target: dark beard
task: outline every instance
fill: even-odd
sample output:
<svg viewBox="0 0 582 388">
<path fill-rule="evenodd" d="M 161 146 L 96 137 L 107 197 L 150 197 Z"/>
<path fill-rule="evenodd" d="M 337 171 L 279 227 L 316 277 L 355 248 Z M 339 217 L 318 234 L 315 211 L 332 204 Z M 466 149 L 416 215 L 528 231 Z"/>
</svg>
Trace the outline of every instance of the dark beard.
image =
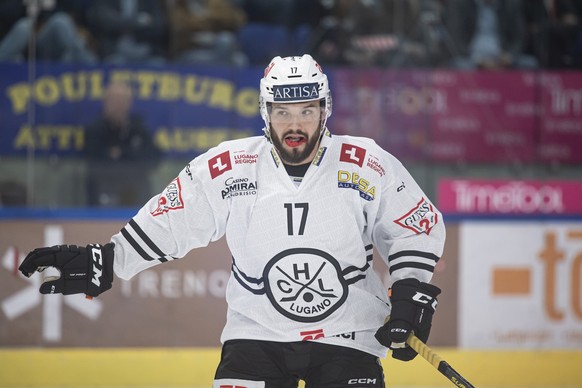
<svg viewBox="0 0 582 388">
<path fill-rule="evenodd" d="M 290 150 L 284 148 L 282 143 L 278 136 L 271 136 L 271 140 L 273 144 L 277 150 L 283 162 L 289 164 L 298 164 L 306 162 L 311 162 L 306 160 L 318 144 L 319 138 L 316 133 L 313 137 L 308 137 L 303 133 L 299 133 L 304 136 L 308 139 L 305 147 L 303 151 L 298 151 L 300 150 L 294 148 Z M 282 137 L 283 139 L 290 133 L 285 133 Z"/>
</svg>

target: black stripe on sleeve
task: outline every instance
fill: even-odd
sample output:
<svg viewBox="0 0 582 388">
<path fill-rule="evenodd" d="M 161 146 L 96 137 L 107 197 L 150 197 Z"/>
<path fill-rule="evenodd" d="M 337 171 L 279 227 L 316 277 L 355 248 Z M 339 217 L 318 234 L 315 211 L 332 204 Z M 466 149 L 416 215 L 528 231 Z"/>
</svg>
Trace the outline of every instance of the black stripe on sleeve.
<svg viewBox="0 0 582 388">
<path fill-rule="evenodd" d="M 406 251 L 401 251 L 393 254 L 388 257 L 389 262 L 404 256 L 414 256 L 434 260 L 436 264 L 439 260 L 440 259 L 437 255 L 427 252 L 412 250 L 404 250 Z"/>
<path fill-rule="evenodd" d="M 159 256 L 161 261 L 168 261 L 163 257 L 167 255 L 165 255 L 141 228 L 134 219 L 131 219 L 129 223 L 137 234 L 146 244 L 153 252 Z M 163 260 L 161 259 L 164 258 Z"/>
<path fill-rule="evenodd" d="M 405 268 L 414 268 L 429 271 L 427 272 L 433 273 L 434 271 L 434 266 L 422 263 L 420 263 L 412 261 L 408 261 L 395 265 L 391 265 L 389 269 L 389 273 L 392 274 L 394 271 Z"/>
<path fill-rule="evenodd" d="M 139 255 L 145 260 L 148 261 L 152 261 L 156 260 L 156 259 L 148 255 L 142 248 L 129 233 L 126 229 L 125 226 L 121 231 L 122 234 L 125 238 Z M 160 260 L 162 259 L 161 257 Z"/>
</svg>

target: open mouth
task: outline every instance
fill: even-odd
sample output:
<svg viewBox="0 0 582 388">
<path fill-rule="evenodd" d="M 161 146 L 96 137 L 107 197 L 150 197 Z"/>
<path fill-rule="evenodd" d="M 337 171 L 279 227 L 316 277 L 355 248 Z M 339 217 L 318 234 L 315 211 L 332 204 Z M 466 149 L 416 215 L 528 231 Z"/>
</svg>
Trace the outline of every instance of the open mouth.
<svg viewBox="0 0 582 388">
<path fill-rule="evenodd" d="M 292 134 L 294 135 L 290 135 L 286 136 L 284 140 L 286 145 L 293 148 L 293 147 L 297 147 L 306 142 L 306 138 L 304 136 L 300 135 Z"/>
</svg>

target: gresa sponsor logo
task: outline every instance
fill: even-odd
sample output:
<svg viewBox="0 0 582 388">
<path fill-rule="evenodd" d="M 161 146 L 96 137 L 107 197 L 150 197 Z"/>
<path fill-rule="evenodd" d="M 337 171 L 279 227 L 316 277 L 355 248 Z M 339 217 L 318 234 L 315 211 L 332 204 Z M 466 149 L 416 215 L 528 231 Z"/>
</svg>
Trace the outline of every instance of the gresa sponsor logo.
<svg viewBox="0 0 582 388">
<path fill-rule="evenodd" d="M 371 186 L 369 181 L 361 177 L 358 173 L 339 170 L 338 173 L 338 188 L 350 188 L 359 192 L 360 197 L 368 201 L 371 201 L 375 199 L 376 190 L 376 186 Z"/>
<path fill-rule="evenodd" d="M 256 195 L 257 193 L 257 181 L 251 181 L 247 178 L 229 178 L 225 180 L 225 188 L 221 192 L 223 199 L 241 196 Z"/>
</svg>

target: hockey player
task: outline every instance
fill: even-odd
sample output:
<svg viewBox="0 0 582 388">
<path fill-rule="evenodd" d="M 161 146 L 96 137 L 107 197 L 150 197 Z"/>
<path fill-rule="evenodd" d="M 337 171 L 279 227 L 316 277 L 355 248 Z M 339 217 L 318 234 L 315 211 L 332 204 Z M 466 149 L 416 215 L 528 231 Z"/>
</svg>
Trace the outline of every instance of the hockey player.
<svg viewBox="0 0 582 388">
<path fill-rule="evenodd" d="M 161 193 L 153 198 L 105 245 L 94 244 L 83 247 L 68 245 L 40 248 L 30 252 L 19 268 L 26 277 L 49 266 L 59 269 L 62 276 L 45 281 L 39 290 L 43 293 L 83 293 L 94 297 L 112 287 L 114 275 L 126 280 L 149 267 L 178 258 L 225 236 L 232 255 L 232 270 L 225 295 L 228 304 L 227 321 L 221 336 L 223 347 L 213 387 L 281 388 L 296 387 L 300 378 L 309 387 L 385 387 L 380 357 L 384 358 L 391 347 L 393 358 L 408 361 L 417 355 L 404 341 L 412 330 L 423 342 L 427 340 L 440 289 L 429 283 L 444 246 L 445 229 L 441 215 L 399 161 L 368 138 L 333 135 L 325 126 L 333 108 L 327 77 L 309 54 L 298 57 L 275 57 L 266 68 L 260 83 L 260 112 L 265 122 L 264 135 L 225 142 L 192 160 Z M 392 284 L 389 296 L 372 265 L 372 254 L 374 246 L 388 266 Z"/>
</svg>

